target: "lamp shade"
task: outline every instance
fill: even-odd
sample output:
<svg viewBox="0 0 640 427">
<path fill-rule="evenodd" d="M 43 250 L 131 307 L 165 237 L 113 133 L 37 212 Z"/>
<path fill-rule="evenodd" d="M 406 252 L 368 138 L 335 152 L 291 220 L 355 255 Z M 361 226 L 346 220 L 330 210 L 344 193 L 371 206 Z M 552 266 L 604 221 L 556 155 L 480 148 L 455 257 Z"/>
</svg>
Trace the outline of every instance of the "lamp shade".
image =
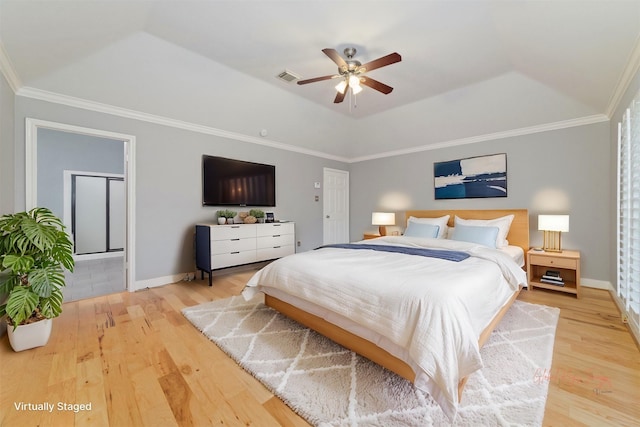
<svg viewBox="0 0 640 427">
<path fill-rule="evenodd" d="M 569 215 L 538 215 L 538 230 L 545 231 L 550 231 L 569 232 Z"/>
<path fill-rule="evenodd" d="M 395 213 L 373 212 L 372 215 L 372 225 L 395 225 Z"/>
</svg>

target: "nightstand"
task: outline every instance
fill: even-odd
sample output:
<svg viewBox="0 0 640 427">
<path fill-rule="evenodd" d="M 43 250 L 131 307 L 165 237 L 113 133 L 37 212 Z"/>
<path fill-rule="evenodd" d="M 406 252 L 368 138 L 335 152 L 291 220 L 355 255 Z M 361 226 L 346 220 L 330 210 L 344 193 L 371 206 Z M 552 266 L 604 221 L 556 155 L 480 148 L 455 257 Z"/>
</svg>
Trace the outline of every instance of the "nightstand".
<svg viewBox="0 0 640 427">
<path fill-rule="evenodd" d="M 537 288 L 543 288 L 573 294 L 579 297 L 580 293 L 580 251 L 564 250 L 561 252 L 549 252 L 534 250 L 527 251 L 527 273 L 530 290 Z M 562 283 L 562 286 L 556 283 Z M 558 278 L 555 277 L 557 272 Z"/>
<path fill-rule="evenodd" d="M 380 237 L 382 237 L 378 234 L 369 234 L 365 233 L 363 237 L 364 240 L 377 238 Z"/>
</svg>

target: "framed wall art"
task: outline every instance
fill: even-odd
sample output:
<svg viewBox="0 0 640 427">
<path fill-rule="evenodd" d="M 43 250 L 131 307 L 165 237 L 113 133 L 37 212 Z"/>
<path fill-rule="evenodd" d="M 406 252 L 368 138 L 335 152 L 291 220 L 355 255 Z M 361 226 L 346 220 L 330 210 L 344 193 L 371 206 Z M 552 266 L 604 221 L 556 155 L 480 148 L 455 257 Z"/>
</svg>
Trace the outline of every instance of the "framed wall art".
<svg viewBox="0 0 640 427">
<path fill-rule="evenodd" d="M 435 199 L 491 198 L 496 197 L 507 197 L 507 168 L 506 153 L 474 157 L 434 163 L 434 187 Z"/>
</svg>

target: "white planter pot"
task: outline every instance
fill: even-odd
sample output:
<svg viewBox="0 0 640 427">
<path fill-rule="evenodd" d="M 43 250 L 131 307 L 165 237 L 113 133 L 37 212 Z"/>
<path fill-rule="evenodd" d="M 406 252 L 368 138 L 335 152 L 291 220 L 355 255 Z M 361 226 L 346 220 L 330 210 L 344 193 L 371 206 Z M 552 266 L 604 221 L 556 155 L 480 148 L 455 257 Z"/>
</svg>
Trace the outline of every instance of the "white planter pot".
<svg viewBox="0 0 640 427">
<path fill-rule="evenodd" d="M 12 348 L 17 352 L 46 345 L 51 334 L 52 326 L 52 319 L 46 319 L 33 323 L 19 326 L 14 330 L 13 325 L 8 325 L 7 331 Z"/>
<path fill-rule="evenodd" d="M 226 222 L 226 218 L 222 217 L 220 217 L 216 220 L 218 220 L 218 224 L 221 225 L 225 224 Z"/>
</svg>

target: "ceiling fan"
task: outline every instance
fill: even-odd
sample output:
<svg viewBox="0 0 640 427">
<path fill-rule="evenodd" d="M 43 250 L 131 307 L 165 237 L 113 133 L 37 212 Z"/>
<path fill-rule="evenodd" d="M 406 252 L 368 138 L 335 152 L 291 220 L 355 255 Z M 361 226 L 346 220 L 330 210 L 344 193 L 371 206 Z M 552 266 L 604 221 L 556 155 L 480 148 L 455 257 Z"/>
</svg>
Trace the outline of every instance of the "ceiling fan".
<svg viewBox="0 0 640 427">
<path fill-rule="evenodd" d="M 395 52 L 364 64 L 359 61 L 353 59 L 356 53 L 356 49 L 351 47 L 344 48 L 344 53 L 347 59 L 343 59 L 335 49 L 327 48 L 322 50 L 326 55 L 338 65 L 338 74 L 324 76 L 298 81 L 297 84 L 302 85 L 330 79 L 340 79 L 340 83 L 335 87 L 338 92 L 333 103 L 341 103 L 344 99 L 350 87 L 354 95 L 362 91 L 360 84 L 370 87 L 384 94 L 389 94 L 394 88 L 364 75 L 367 72 L 401 61 L 401 55 Z"/>
</svg>

